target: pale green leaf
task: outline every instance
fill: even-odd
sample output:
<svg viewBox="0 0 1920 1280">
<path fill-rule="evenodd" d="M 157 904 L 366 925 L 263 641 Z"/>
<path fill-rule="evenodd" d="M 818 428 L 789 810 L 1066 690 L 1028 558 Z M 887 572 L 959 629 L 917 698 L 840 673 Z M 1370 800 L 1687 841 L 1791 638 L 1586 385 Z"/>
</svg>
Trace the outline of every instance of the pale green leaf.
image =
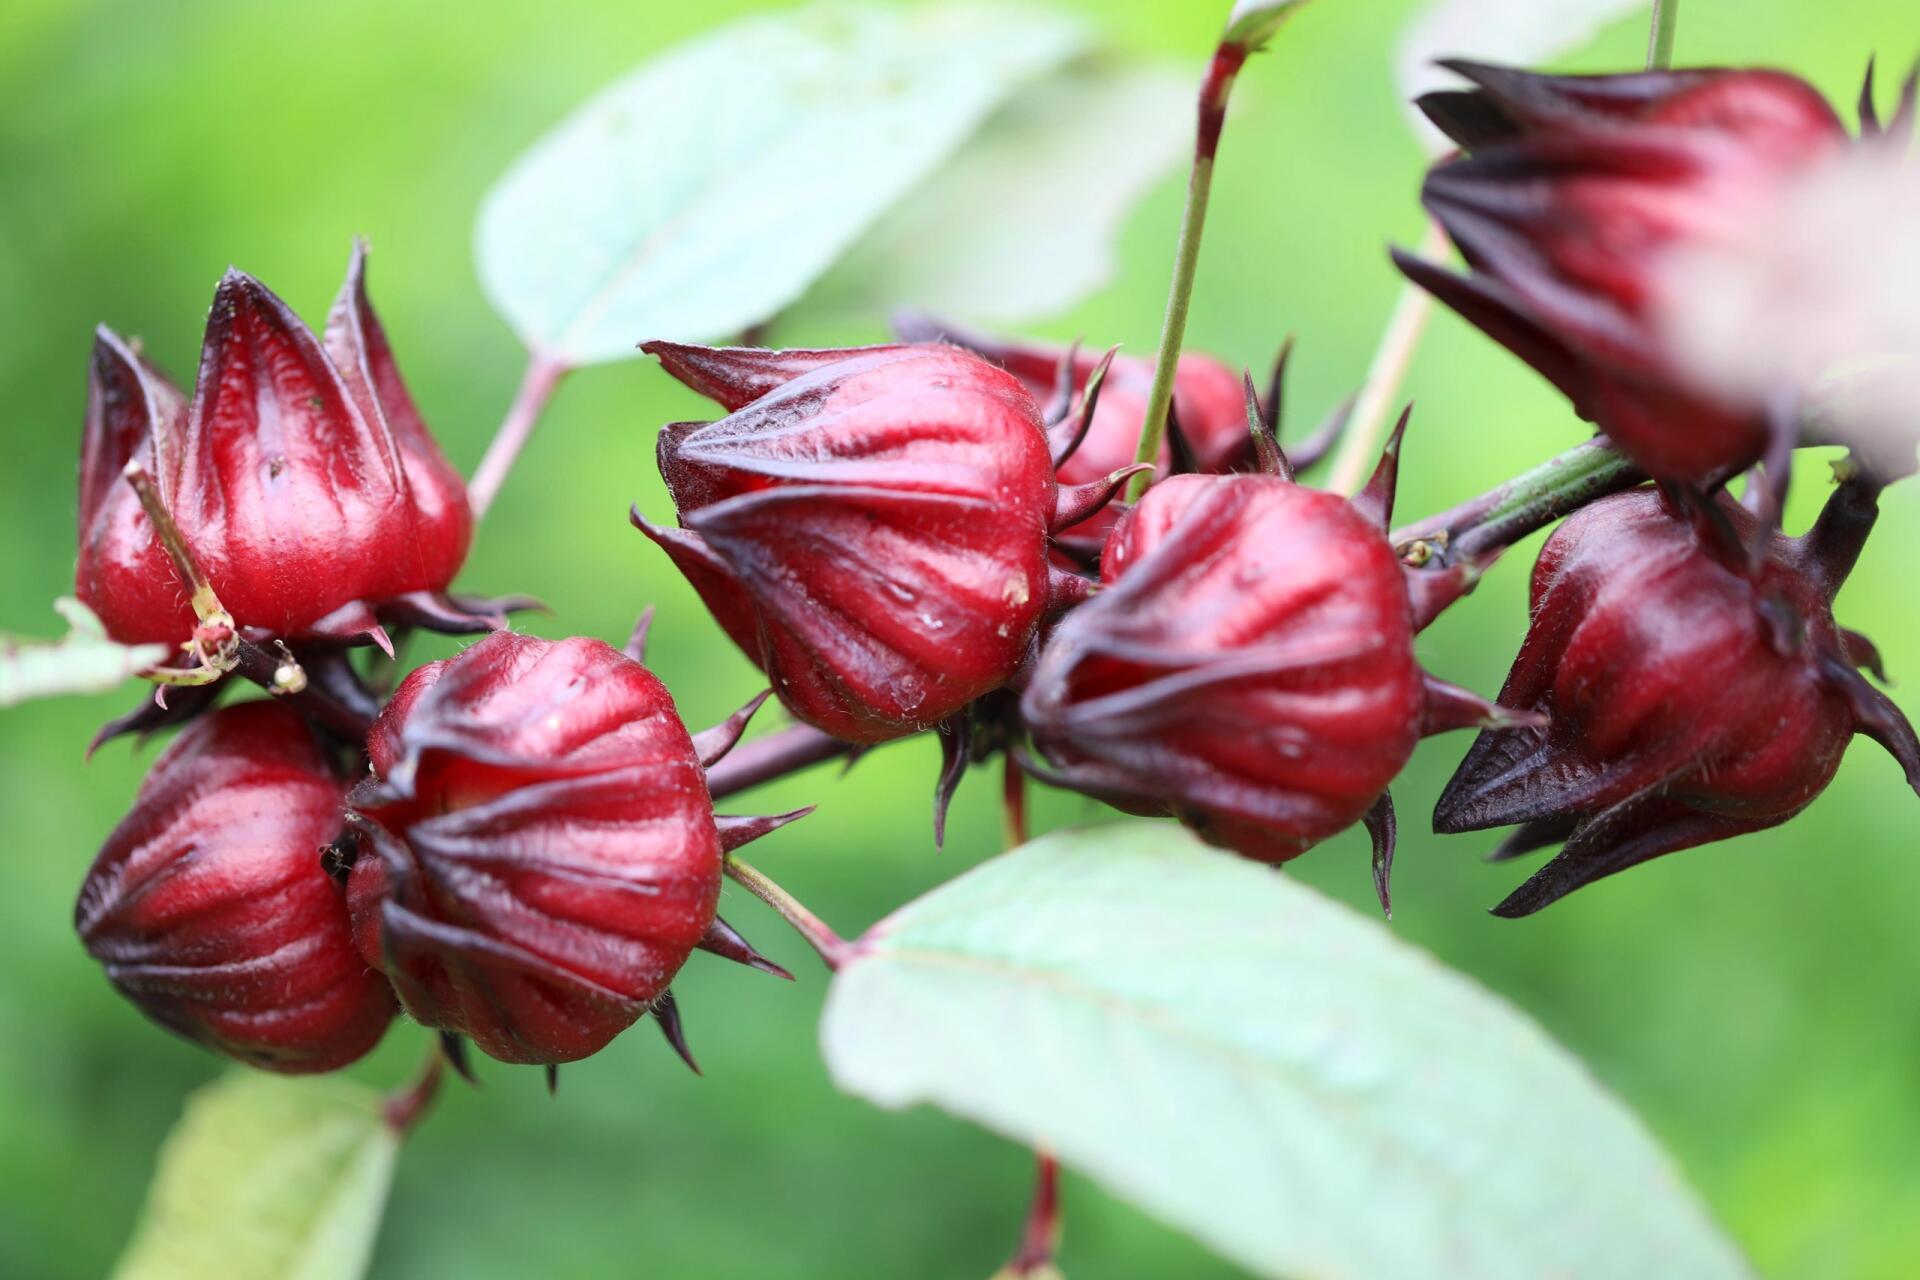
<svg viewBox="0 0 1920 1280">
<path fill-rule="evenodd" d="M 348 1280 L 364 1276 L 387 1196 L 400 1139 L 382 1118 L 380 1096 L 360 1086 L 337 1079 L 293 1079 L 249 1072 L 232 1075 L 195 1093 L 163 1148 L 141 1223 L 113 1275 L 116 1280 Z"/>
<path fill-rule="evenodd" d="M 169 652 L 166 646 L 155 644 L 125 646 L 108 639 L 98 618 L 76 599 L 61 598 L 52 607 L 69 623 L 69 633 L 59 641 L 45 642 L 0 634 L 0 708 L 37 698 L 66 694 L 101 692 L 112 689 L 130 677 L 163 661 Z"/>
<path fill-rule="evenodd" d="M 1187 152 L 1193 132 L 1193 87 L 1188 76 L 1161 67 L 1095 64 L 1030 86 L 1010 99 L 951 161 L 883 218 L 797 306 L 792 322 L 801 328 L 815 314 L 866 320 L 903 305 L 984 322 L 1013 324 L 1059 314 L 1108 282 L 1115 273 L 1114 243 L 1133 204 Z"/>
<path fill-rule="evenodd" d="M 572 365 L 620 358 L 648 338 L 709 339 L 734 335 L 791 303 L 879 217 L 954 151 L 1009 92 L 1086 49 L 1086 26 L 1034 6 L 964 4 L 912 9 L 821 7 L 745 19 L 676 48 L 609 87 L 524 154 L 485 198 L 477 231 L 478 268 L 489 296 L 528 344 Z"/>
<path fill-rule="evenodd" d="M 1722 1280 L 1747 1271 L 1640 1123 L 1527 1017 L 1367 919 L 1272 869 L 1208 849 L 1173 825 L 1140 822 L 1053 834 L 980 866 L 894 914 L 865 937 L 833 981 L 821 1035 L 827 1064 L 841 1088 L 890 1108 L 929 1101 L 1023 1143 L 1036 1144 L 1262 1276 L 1514 1280 Z"/>
</svg>

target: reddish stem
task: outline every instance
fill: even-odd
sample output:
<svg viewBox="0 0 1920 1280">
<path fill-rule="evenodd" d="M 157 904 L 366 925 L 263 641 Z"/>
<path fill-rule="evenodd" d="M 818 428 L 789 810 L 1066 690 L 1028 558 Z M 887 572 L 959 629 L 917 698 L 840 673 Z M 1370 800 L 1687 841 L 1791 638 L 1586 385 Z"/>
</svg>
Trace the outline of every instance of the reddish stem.
<svg viewBox="0 0 1920 1280">
<path fill-rule="evenodd" d="M 383 1107 L 383 1118 L 390 1129 L 401 1138 L 408 1136 L 430 1108 L 438 1093 L 443 1078 L 446 1059 L 441 1039 L 437 1036 L 431 1041 L 427 1059 L 413 1081 L 403 1089 L 388 1096 Z"/>
<path fill-rule="evenodd" d="M 1034 1188 L 1019 1246 L 1005 1270 L 1015 1276 L 1025 1276 L 1051 1265 L 1057 1254 L 1061 1233 L 1059 1165 L 1048 1151 L 1037 1150 Z"/>
<path fill-rule="evenodd" d="M 571 367 L 553 356 L 535 350 L 531 356 L 516 396 L 467 487 L 470 506 L 474 520 L 478 522 L 488 510 L 537 425 L 558 384 Z"/>
<path fill-rule="evenodd" d="M 796 725 L 739 745 L 708 770 L 708 786 L 711 797 L 717 800 L 853 752 L 854 747 L 808 726 Z"/>
<path fill-rule="evenodd" d="M 1003 816 L 1006 846 L 1012 848 L 1024 844 L 1029 840 L 1026 798 L 1026 775 L 1017 762 L 1012 751 L 1007 751 L 1003 763 Z"/>
</svg>

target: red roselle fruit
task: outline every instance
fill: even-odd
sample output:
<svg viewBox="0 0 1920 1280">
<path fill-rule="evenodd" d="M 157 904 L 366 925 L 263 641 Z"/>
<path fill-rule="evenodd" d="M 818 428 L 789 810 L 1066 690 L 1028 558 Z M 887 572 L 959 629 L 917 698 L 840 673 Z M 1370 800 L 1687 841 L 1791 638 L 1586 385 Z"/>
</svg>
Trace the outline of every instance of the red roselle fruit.
<svg viewBox="0 0 1920 1280">
<path fill-rule="evenodd" d="M 917 312 L 895 316 L 894 332 L 911 341 L 945 340 L 971 350 L 1012 373 L 1047 410 L 1047 424 L 1061 484 L 1091 484 L 1134 460 L 1154 372 L 1151 360 L 1114 355 L 1094 394 L 1088 392 L 1104 359 L 1075 347 L 1000 338 Z M 1172 419 L 1155 467 L 1162 476 L 1179 472 L 1224 473 L 1253 469 L 1255 460 L 1240 375 L 1212 356 L 1190 352 L 1181 357 L 1175 373 Z M 1107 535 L 1122 509 L 1109 505 L 1073 527 L 1061 530 L 1055 540 L 1087 565 L 1096 563 Z M 1308 466 L 1323 454 L 1345 422 L 1342 409 L 1311 438 L 1288 450 L 1296 467 Z M 1266 403 L 1266 429 L 1277 432 L 1286 366 L 1291 347 L 1290 339 L 1275 362 Z M 1093 401 L 1091 417 L 1084 421 L 1070 410 L 1077 395 Z"/>
<path fill-rule="evenodd" d="M 696 739 L 682 726 L 666 688 L 637 660 L 593 639 L 552 641 L 498 631 L 454 658 L 420 667 L 401 684 L 367 741 L 372 773 L 349 797 L 357 846 L 347 886 L 354 929 L 362 954 L 389 976 L 407 1011 L 424 1025 L 469 1038 L 497 1060 L 551 1065 L 590 1056 L 646 1013 L 653 1013 L 678 1051 L 687 1053 L 669 984 L 696 947 L 778 973 L 715 916 L 724 852 L 795 818 L 715 818 L 702 770 L 736 741 L 752 708 Z"/>
<path fill-rule="evenodd" d="M 267 1070 L 292 1073 L 330 1071 L 357 1060 L 377 1044 L 394 1013 L 394 995 L 354 948 L 343 893 L 322 867 L 322 851 L 343 828 L 345 788 L 312 731 L 295 711 L 279 703 L 249 702 L 220 710 L 192 724 L 159 757 L 140 789 L 133 809 L 110 836 L 85 880 L 76 909 L 76 928 L 89 953 L 104 965 L 111 983 L 157 1023 L 219 1053 Z"/>
<path fill-rule="evenodd" d="M 1027 684 L 1021 710 L 1035 745 L 1050 763 L 1028 762 L 1038 775 L 1140 813 L 1173 813 L 1213 842 L 1262 861 L 1282 863 L 1360 820 L 1374 835 L 1376 884 L 1386 907 L 1394 822 L 1386 790 L 1424 733 L 1513 719 L 1484 700 L 1425 675 L 1414 658 L 1414 634 L 1475 581 L 1481 565 L 1422 571 L 1404 568 L 1386 538 L 1400 435 L 1397 430 L 1373 482 L 1353 502 L 1293 483 L 1275 449 L 1265 450 L 1276 475 L 1178 476 L 1155 485 L 1115 529 L 1102 559 L 1102 591 L 1058 623 Z"/>
<path fill-rule="evenodd" d="M 1564 841 L 1558 856 L 1494 910 L 1504 916 L 1528 915 L 1587 883 L 1657 856 L 1780 824 L 1804 809 L 1830 782 L 1851 735 L 1864 733 L 1885 745 L 1920 790 L 1920 747 L 1904 715 L 1855 668 L 1879 666 L 1871 644 L 1834 624 L 1831 605 L 1877 514 L 1874 486 L 1859 480 L 1842 483 L 1811 531 L 1797 540 L 1768 534 L 1757 570 L 1678 516 L 1660 495 L 1645 489 L 1604 499 L 1569 518 L 1545 544 L 1532 579 L 1532 622 L 1500 702 L 1551 717 L 1548 726 L 1479 739 L 1438 802 L 1434 828 L 1448 833 L 1521 823 L 1495 856 L 1505 858 Z M 1743 538 L 1755 537 L 1755 517 L 1722 497 L 1723 516 Z"/>
<path fill-rule="evenodd" d="M 1797 437 L 1793 406 L 1730 402 L 1706 393 L 1668 361 L 1650 318 L 1658 296 L 1657 268 L 1675 249 L 1738 225 L 1756 203 L 1849 145 L 1844 127 L 1818 92 L 1793 76 L 1766 70 L 1695 70 L 1604 76 L 1548 76 L 1470 62 L 1449 62 L 1475 88 L 1429 94 L 1418 105 L 1469 154 L 1437 165 L 1423 188 L 1423 201 L 1452 237 L 1472 271 L 1464 277 L 1396 251 L 1395 259 L 1407 274 L 1546 376 L 1639 467 L 1659 480 L 1697 487 L 1714 485 L 1768 456 L 1775 485 L 1784 484 L 1785 454 Z"/>
<path fill-rule="evenodd" d="M 634 512 L 634 523 L 667 552 L 735 643 L 765 672 L 779 698 L 797 718 L 847 742 L 876 743 L 932 728 L 1010 679 L 1026 657 L 1043 614 L 1084 592 L 1085 582 L 1049 568 L 1048 532 L 1078 522 L 1111 497 L 1124 472 L 1077 489 L 1058 489 L 1036 404 L 1016 378 L 967 352 L 946 345 L 890 346 L 834 351 L 711 349 L 658 342 L 644 345 L 675 377 L 732 412 L 719 422 L 672 424 L 659 434 L 659 463 L 683 528 L 656 528 Z"/>
<path fill-rule="evenodd" d="M 279 298 L 250 276 L 229 270 L 213 298 L 194 396 L 189 403 L 133 346 L 102 327 L 94 349 L 80 485 L 77 593 L 120 642 L 186 642 L 197 626 L 188 592 L 122 470 L 135 461 L 152 477 L 194 560 L 241 631 L 257 638 L 385 640 L 381 621 L 474 632 L 502 624 L 498 606 L 445 595 L 467 551 L 472 526 L 464 486 L 436 447 L 402 381 L 383 330 L 366 297 L 364 246 L 357 245 L 323 336 L 317 338 Z"/>
<path fill-rule="evenodd" d="M 1220 474 L 1253 465 L 1252 447 L 1247 428 L 1240 375 L 1212 356 L 1191 352 L 1181 356 L 1174 382 L 1174 418 L 1182 441 L 1191 454 L 1191 470 Z M 916 342 L 948 341 L 973 352 L 1012 373 L 1041 405 L 1081 391 L 1101 362 L 1100 354 L 1043 342 L 1003 339 L 924 314 L 907 313 L 894 317 L 894 331 L 903 339 Z M 1107 373 L 1098 406 L 1077 449 L 1059 468 L 1062 482 L 1093 481 L 1133 461 L 1153 376 L 1152 360 L 1116 355 Z M 1173 470 L 1170 441 L 1164 441 L 1158 467 L 1163 475 Z"/>
</svg>

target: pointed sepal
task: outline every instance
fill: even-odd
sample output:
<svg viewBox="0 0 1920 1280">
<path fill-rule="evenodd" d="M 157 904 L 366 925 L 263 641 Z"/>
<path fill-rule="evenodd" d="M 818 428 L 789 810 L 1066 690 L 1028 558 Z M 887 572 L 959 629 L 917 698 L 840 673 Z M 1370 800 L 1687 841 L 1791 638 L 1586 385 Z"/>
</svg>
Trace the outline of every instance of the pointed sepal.
<svg viewBox="0 0 1920 1280">
<path fill-rule="evenodd" d="M 660 996 L 650 1011 L 667 1041 L 684 1063 L 697 1075 L 703 1074 L 692 1054 L 686 1036 L 677 1001 L 669 990 Z"/>
<path fill-rule="evenodd" d="M 1120 348 L 1116 345 L 1108 349 L 1090 373 L 1080 394 L 1077 412 L 1062 412 L 1057 427 L 1053 420 L 1049 420 L 1052 463 L 1056 470 L 1067 462 L 1079 449 L 1090 432 L 1104 385 Z M 1063 387 L 1070 388 L 1073 363 L 1077 358 L 1077 344 L 1062 366 Z"/>
<path fill-rule="evenodd" d="M 736 930 L 716 915 L 700 942 L 696 944 L 697 948 L 761 972 L 790 981 L 794 981 L 794 975 L 784 967 L 762 955 Z"/>
<path fill-rule="evenodd" d="M 1426 674 L 1423 678 L 1424 706 L 1421 731 L 1423 737 L 1465 728 L 1492 730 L 1523 728 L 1544 729 L 1549 718 L 1542 712 L 1505 707 L 1465 688 Z"/>
<path fill-rule="evenodd" d="M 1364 488 L 1350 500 L 1361 515 L 1384 531 L 1390 528 L 1397 484 L 1398 462 L 1404 436 L 1413 406 L 1409 403 L 1402 411 L 1384 447 L 1376 469 Z"/>
<path fill-rule="evenodd" d="M 937 734 L 942 755 L 942 763 L 935 787 L 933 823 L 936 851 L 943 848 L 947 818 L 951 802 L 971 760 L 973 729 L 973 718 L 970 710 L 964 709 L 937 725 Z"/>
<path fill-rule="evenodd" d="M 861 348 L 817 350 L 807 349 L 781 350 L 740 347 L 716 348 L 658 340 L 640 344 L 640 350 L 657 358 L 668 373 L 695 392 L 717 403 L 730 412 L 738 410 L 786 383 L 827 366 L 856 356 L 898 348 L 887 344 Z"/>
<path fill-rule="evenodd" d="M 1364 816 L 1363 822 L 1371 841 L 1371 863 L 1373 883 L 1384 915 L 1388 920 L 1392 919 L 1390 880 L 1397 839 L 1397 821 L 1390 791 L 1383 791 Z"/>
<path fill-rule="evenodd" d="M 649 635 L 656 612 L 655 605 L 649 604 L 639 614 L 630 632 L 629 637 L 621 652 L 631 659 L 644 665 Z"/>
<path fill-rule="evenodd" d="M 1243 373 L 1247 417 L 1257 471 L 1289 481 L 1295 479 L 1295 470 L 1280 444 L 1274 424 L 1270 419 L 1272 408 L 1262 408 L 1250 370 Z M 1281 359 L 1283 364 L 1291 343 L 1283 349 Z"/>
<path fill-rule="evenodd" d="M 1118 469 L 1098 479 L 1084 484 L 1063 486 L 1058 489 L 1055 509 L 1050 524 L 1050 531 L 1055 534 L 1079 524 L 1093 516 L 1112 502 L 1129 479 L 1137 474 L 1154 472 L 1152 464 L 1134 463 Z"/>
<path fill-rule="evenodd" d="M 703 768 L 710 768 L 729 753 L 738 743 L 755 714 L 773 693 L 770 688 L 762 691 L 722 722 L 691 736 L 695 751 Z"/>
<path fill-rule="evenodd" d="M 461 1079 L 471 1086 L 478 1087 L 480 1083 L 473 1070 L 466 1040 L 463 1036 L 444 1030 L 439 1033 L 440 1047 L 443 1058 Z"/>
<path fill-rule="evenodd" d="M 1829 686 L 1847 701 L 1855 722 L 1855 733 L 1865 736 L 1880 744 L 1899 764 L 1910 787 L 1920 794 L 1920 742 L 1910 721 L 1897 705 L 1883 692 L 1875 688 L 1851 666 L 1835 659 L 1825 659 L 1822 664 L 1822 672 Z"/>
<path fill-rule="evenodd" d="M 715 820 L 723 850 L 730 853 L 812 813 L 816 806 L 808 806 L 782 814 L 766 816 L 716 815 Z"/>
</svg>

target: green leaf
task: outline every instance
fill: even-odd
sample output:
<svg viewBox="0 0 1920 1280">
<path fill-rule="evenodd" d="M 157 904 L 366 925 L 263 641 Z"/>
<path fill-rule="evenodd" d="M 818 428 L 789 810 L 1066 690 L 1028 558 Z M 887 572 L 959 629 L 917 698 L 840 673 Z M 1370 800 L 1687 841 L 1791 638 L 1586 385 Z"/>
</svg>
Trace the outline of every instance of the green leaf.
<svg viewBox="0 0 1920 1280">
<path fill-rule="evenodd" d="M 70 632 L 58 642 L 39 642 L 0 633 L 0 708 L 37 698 L 65 694 L 101 692 L 114 688 L 128 678 L 161 662 L 168 654 L 167 646 L 155 644 L 124 646 L 107 638 L 98 617 L 76 599 L 60 598 L 52 607 L 69 622 Z"/>
<path fill-rule="evenodd" d="M 400 1139 L 382 1118 L 380 1096 L 360 1086 L 338 1079 L 296 1079 L 249 1073 L 232 1075 L 196 1092 L 164 1146 L 141 1223 L 113 1275 L 116 1280 L 349 1280 L 365 1274 L 390 1184 Z"/>
<path fill-rule="evenodd" d="M 1719 1280 L 1748 1272 L 1639 1122 L 1523 1014 L 1361 916 L 1274 870 L 1209 849 L 1170 824 L 1140 822 L 1052 834 L 980 866 L 897 912 L 864 937 L 833 981 L 821 1035 L 827 1064 L 839 1087 L 889 1108 L 929 1101 L 1023 1143 L 1036 1144 L 1262 1276 L 1333 1276 L 1479 1280 Z"/>
<path fill-rule="evenodd" d="M 956 156 L 882 219 L 796 306 L 791 322 L 802 329 L 815 314 L 865 321 L 903 305 L 983 322 L 1018 323 L 1059 314 L 1108 282 L 1115 273 L 1114 243 L 1132 206 L 1185 152 L 1192 134 L 1192 86 L 1187 76 L 1161 67 L 1097 64 L 1030 86 L 1006 103 Z"/>
<path fill-rule="evenodd" d="M 1037 8 L 967 4 L 908 10 L 827 6 L 743 20 L 676 48 L 609 87 L 528 151 L 489 193 L 480 211 L 476 256 L 485 290 L 529 346 L 573 365 L 626 357 L 649 338 L 708 339 L 734 335 L 790 304 L 880 216 L 953 152 L 1011 90 L 1084 51 L 1089 37 L 1084 25 Z"/>
</svg>

